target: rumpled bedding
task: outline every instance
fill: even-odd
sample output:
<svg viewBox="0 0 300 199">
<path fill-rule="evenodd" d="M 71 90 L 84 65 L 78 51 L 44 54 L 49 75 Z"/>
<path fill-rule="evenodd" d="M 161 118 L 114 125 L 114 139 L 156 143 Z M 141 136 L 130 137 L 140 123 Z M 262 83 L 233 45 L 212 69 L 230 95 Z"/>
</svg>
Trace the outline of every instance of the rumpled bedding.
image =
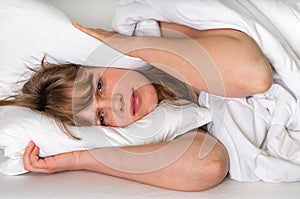
<svg viewBox="0 0 300 199">
<path fill-rule="evenodd" d="M 269 92 L 240 99 L 235 99 L 219 97 L 202 92 L 199 97 L 199 104 L 210 109 L 213 121 L 209 124 L 209 132 L 220 140 L 227 148 L 230 158 L 230 178 L 241 181 L 248 181 L 285 182 L 300 181 L 300 107 L 299 103 L 300 91 L 300 2 L 295 0 L 272 0 L 237 0 L 233 1 L 215 0 L 166 0 L 162 1 L 152 0 L 121 0 L 113 24 L 113 29 L 120 33 L 130 35 L 140 35 L 161 36 L 157 21 L 173 22 L 202 30 L 221 28 L 230 28 L 242 31 L 251 36 L 260 47 L 273 67 L 274 82 Z"/>
</svg>

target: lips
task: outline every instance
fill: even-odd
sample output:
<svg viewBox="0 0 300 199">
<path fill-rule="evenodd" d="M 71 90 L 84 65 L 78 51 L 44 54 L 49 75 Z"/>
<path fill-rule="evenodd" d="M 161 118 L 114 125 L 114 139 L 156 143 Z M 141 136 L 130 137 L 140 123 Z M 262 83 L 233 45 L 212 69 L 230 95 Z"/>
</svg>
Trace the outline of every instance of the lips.
<svg viewBox="0 0 300 199">
<path fill-rule="evenodd" d="M 137 113 L 140 107 L 140 102 L 141 104 L 140 97 L 137 92 L 133 89 L 133 90 L 130 100 L 131 105 L 131 109 L 133 116 Z"/>
</svg>

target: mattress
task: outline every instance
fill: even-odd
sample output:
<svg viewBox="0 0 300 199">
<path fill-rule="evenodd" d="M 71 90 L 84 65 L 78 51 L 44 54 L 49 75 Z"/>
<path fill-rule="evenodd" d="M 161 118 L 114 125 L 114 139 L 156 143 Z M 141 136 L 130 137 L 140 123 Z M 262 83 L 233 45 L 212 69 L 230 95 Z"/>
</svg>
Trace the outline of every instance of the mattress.
<svg viewBox="0 0 300 199">
<path fill-rule="evenodd" d="M 0 192 L 1 198 L 29 199 L 40 198 L 46 199 L 51 198 L 62 198 L 66 199 L 70 198 L 74 199 L 89 198 L 130 199 L 158 198 L 171 199 L 175 199 L 212 198 L 210 199 L 228 198 L 232 199 L 237 198 L 242 199 L 265 198 L 263 199 L 299 198 L 300 192 L 300 183 L 278 183 L 278 184 L 258 182 L 259 183 L 247 183 L 234 181 L 228 178 L 218 186 L 210 190 L 199 192 L 182 192 L 164 189 L 126 180 L 93 172 L 85 171 L 72 171 L 53 174 L 46 174 L 30 173 L 18 176 L 7 176 L 0 174 Z M 3 151 L 0 149 L 0 160 L 3 156 Z"/>
</svg>

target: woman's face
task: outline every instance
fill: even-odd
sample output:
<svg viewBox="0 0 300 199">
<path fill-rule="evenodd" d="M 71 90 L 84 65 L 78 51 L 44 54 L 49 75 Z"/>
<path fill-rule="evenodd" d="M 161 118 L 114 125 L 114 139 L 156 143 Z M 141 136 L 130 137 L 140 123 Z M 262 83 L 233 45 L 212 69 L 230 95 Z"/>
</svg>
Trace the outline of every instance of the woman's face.
<svg viewBox="0 0 300 199">
<path fill-rule="evenodd" d="M 85 108 L 79 112 L 76 116 L 87 121 L 91 124 L 94 125 L 113 126 L 124 127 L 140 119 L 151 111 L 157 106 L 158 102 L 157 92 L 152 84 L 145 76 L 138 72 L 130 70 L 113 68 L 86 68 L 83 70 L 92 75 L 92 102 Z"/>
</svg>

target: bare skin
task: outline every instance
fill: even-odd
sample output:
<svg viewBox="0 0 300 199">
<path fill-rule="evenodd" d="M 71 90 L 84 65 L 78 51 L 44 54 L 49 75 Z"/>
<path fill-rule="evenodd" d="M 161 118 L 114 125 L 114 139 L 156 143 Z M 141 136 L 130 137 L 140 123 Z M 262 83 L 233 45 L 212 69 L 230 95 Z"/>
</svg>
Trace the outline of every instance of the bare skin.
<svg viewBox="0 0 300 199">
<path fill-rule="evenodd" d="M 80 151 L 67 153 L 41 159 L 38 155 L 39 153 L 39 148 L 31 142 L 27 147 L 24 154 L 24 166 L 26 170 L 34 172 L 48 173 L 52 173 L 70 170 L 88 170 L 119 177 L 151 185 L 169 189 L 184 191 L 199 191 L 209 189 L 221 183 L 227 174 L 229 167 L 229 160 L 227 152 L 222 144 L 207 134 L 202 131 L 200 132 L 191 132 L 173 141 L 169 142 L 140 146 L 121 147 L 121 156 L 119 155 L 120 151 L 113 148 L 96 149 L 91 151 Z M 152 164 L 154 170 L 150 171 L 128 172 L 117 169 L 111 166 L 114 162 L 124 168 L 129 164 L 136 168 L 140 164 L 145 165 Z M 199 156 L 200 149 L 205 146 L 209 148 L 209 152 L 202 157 Z M 170 159 L 170 162 L 163 167 L 159 163 L 159 159 Z M 151 159 L 147 154 L 158 151 L 160 152 Z M 105 157 L 109 158 L 110 164 L 107 164 Z M 142 156 L 134 158 L 137 154 Z M 124 152 L 127 152 L 124 157 Z M 99 161 L 100 157 L 102 161 Z"/>
<path fill-rule="evenodd" d="M 198 30 L 181 25 L 161 22 L 162 37 L 138 37 L 121 35 L 101 29 L 95 29 L 87 28 L 75 23 L 72 24 L 82 31 L 104 42 L 122 52 L 130 56 L 138 57 L 163 70 L 194 87 L 196 92 L 203 91 L 222 96 L 231 97 L 243 97 L 258 93 L 264 92 L 269 89 L 272 83 L 272 74 L 270 65 L 254 40 L 247 35 L 239 31 L 228 29 Z"/>
</svg>

